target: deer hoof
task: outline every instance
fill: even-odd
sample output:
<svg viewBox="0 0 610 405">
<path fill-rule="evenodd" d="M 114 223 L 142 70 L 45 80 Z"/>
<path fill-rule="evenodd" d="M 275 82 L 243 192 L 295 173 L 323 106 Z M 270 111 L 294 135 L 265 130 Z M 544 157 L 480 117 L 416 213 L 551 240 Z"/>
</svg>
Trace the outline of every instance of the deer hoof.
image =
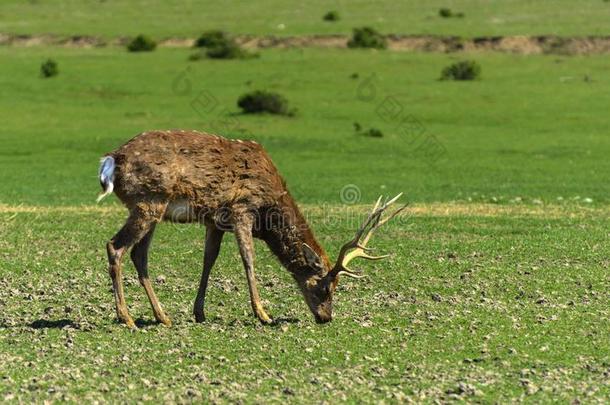
<svg viewBox="0 0 610 405">
<path fill-rule="evenodd" d="M 266 313 L 261 313 L 263 314 L 257 314 L 257 317 L 262 324 L 265 325 L 270 325 L 274 322 L 273 321 Z"/>
<path fill-rule="evenodd" d="M 162 324 L 167 327 L 171 327 L 172 325 L 172 324 L 171 320 L 167 317 L 161 317 L 157 319 L 157 323 L 158 322 Z"/>
<path fill-rule="evenodd" d="M 126 310 L 117 309 L 117 316 L 119 323 L 124 323 L 128 328 L 133 329 L 137 329 L 137 328 L 133 319 Z"/>
</svg>

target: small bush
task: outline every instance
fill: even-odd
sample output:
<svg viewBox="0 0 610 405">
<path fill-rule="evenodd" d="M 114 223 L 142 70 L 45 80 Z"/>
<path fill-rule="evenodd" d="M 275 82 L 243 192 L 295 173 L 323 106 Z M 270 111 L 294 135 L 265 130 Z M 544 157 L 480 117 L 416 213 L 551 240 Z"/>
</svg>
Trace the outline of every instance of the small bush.
<svg viewBox="0 0 610 405">
<path fill-rule="evenodd" d="M 439 10 L 439 16 L 443 18 L 450 18 L 455 17 L 460 18 L 464 17 L 464 13 L 461 12 L 455 13 L 450 9 L 448 8 L 442 8 L 440 9 Z"/>
<path fill-rule="evenodd" d="M 481 74 L 481 68 L 479 64 L 475 61 L 470 61 L 461 61 L 448 66 L 443 69 L 441 75 L 441 80 L 475 80 L 479 78 Z"/>
<path fill-rule="evenodd" d="M 149 52 L 155 49 L 157 45 L 155 41 L 148 37 L 144 35 L 139 35 L 132 40 L 131 40 L 127 46 L 127 49 L 131 52 Z"/>
<path fill-rule="evenodd" d="M 234 43 L 228 43 L 209 48 L 204 51 L 200 51 L 193 54 L 189 56 L 189 60 L 194 61 L 202 60 L 206 58 L 219 59 L 242 59 L 255 58 L 259 56 L 259 55 L 255 53 L 251 53 L 246 51 Z"/>
<path fill-rule="evenodd" d="M 52 59 L 48 59 L 48 60 L 41 64 L 41 75 L 45 78 L 49 78 L 58 75 L 59 71 L 58 70 L 58 66 L 57 62 Z"/>
<path fill-rule="evenodd" d="M 215 59 L 244 59 L 248 58 L 257 57 L 258 54 L 251 53 L 246 51 L 233 41 L 230 41 L 207 49 L 206 54 L 207 57 Z"/>
<path fill-rule="evenodd" d="M 439 16 L 445 18 L 449 18 L 453 16 L 451 9 L 447 8 L 443 8 L 439 9 Z"/>
<path fill-rule="evenodd" d="M 323 16 L 323 20 L 326 21 L 332 22 L 337 21 L 340 19 L 339 13 L 336 11 L 329 11 Z"/>
<path fill-rule="evenodd" d="M 384 135 L 381 130 L 375 128 L 371 128 L 366 131 L 363 132 L 363 135 L 370 137 L 380 138 L 384 136 Z"/>
<path fill-rule="evenodd" d="M 258 54 L 248 52 L 242 48 L 231 38 L 221 31 L 216 30 L 214 31 L 209 31 L 201 35 L 197 40 L 194 47 L 207 49 L 205 51 L 201 51 L 190 56 L 189 60 L 199 60 L 205 57 L 215 59 L 243 59 L 255 57 L 258 57 Z"/>
<path fill-rule="evenodd" d="M 380 130 L 376 128 L 370 128 L 367 130 L 363 131 L 361 126 L 358 122 L 354 122 L 353 124 L 356 134 L 371 137 L 380 138 L 384 136 L 383 132 Z"/>
<path fill-rule="evenodd" d="M 267 113 L 280 115 L 293 116 L 296 111 L 290 108 L 286 99 L 282 96 L 276 93 L 267 91 L 258 90 L 250 92 L 243 95 L 239 98 L 237 103 L 244 113 Z"/>
<path fill-rule="evenodd" d="M 387 42 L 385 37 L 374 29 L 370 27 L 363 27 L 361 28 L 356 28 L 353 30 L 353 34 L 352 38 L 348 42 L 348 47 L 353 48 L 368 48 L 385 49 L 387 46 Z"/>
<path fill-rule="evenodd" d="M 208 48 L 218 46 L 225 43 L 229 41 L 229 39 L 225 33 L 219 30 L 211 30 L 203 33 L 195 42 L 194 46 L 199 48 L 206 47 Z"/>
</svg>

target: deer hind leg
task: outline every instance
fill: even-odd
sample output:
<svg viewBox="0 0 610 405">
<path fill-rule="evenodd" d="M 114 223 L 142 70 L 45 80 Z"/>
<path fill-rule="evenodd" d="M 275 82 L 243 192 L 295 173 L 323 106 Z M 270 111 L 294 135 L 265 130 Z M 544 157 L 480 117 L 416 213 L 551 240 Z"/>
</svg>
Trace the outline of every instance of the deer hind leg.
<svg viewBox="0 0 610 405">
<path fill-rule="evenodd" d="M 253 220 L 251 216 L 247 215 L 235 219 L 235 233 L 240 252 L 245 269 L 248 283 L 252 308 L 255 315 L 263 324 L 271 324 L 272 320 L 265 311 L 262 305 L 256 283 L 256 279 L 254 269 L 254 248 L 252 231 L 253 229 Z"/>
<path fill-rule="evenodd" d="M 115 300 L 116 311 L 118 319 L 129 327 L 134 328 L 135 324 L 128 311 L 124 295 L 121 264 L 122 258 L 125 252 L 144 237 L 149 231 L 153 225 L 161 219 L 165 206 L 159 205 L 139 205 L 131 210 L 129 217 L 125 224 L 121 229 L 111 240 L 107 245 L 107 251 L 109 263 L 109 273 L 112 280 L 113 289 L 113 293 Z"/>
<path fill-rule="evenodd" d="M 218 256 L 224 232 L 218 229 L 212 225 L 208 225 L 206 229 L 206 234 L 203 269 L 197 296 L 195 300 L 193 312 L 195 317 L 196 322 L 202 322 L 205 320 L 204 311 L 204 305 L 209 276 L 212 268 Z"/>
<path fill-rule="evenodd" d="M 155 229 L 156 223 L 153 223 L 150 227 L 150 229 L 142 239 L 135 244 L 131 251 L 131 259 L 138 273 L 139 281 L 145 291 L 150 303 L 156 320 L 161 323 L 167 326 L 171 326 L 171 320 L 164 312 L 151 284 L 148 273 L 148 252 Z"/>
</svg>

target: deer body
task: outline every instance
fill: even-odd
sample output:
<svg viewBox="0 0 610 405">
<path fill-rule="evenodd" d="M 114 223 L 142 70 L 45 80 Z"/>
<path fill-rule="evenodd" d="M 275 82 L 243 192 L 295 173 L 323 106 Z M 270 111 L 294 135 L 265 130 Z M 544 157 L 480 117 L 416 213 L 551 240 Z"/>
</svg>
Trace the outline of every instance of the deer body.
<svg viewBox="0 0 610 405">
<path fill-rule="evenodd" d="M 224 232 L 234 232 L 246 272 L 253 312 L 262 323 L 272 322 L 261 303 L 256 284 L 254 264 L 253 236 L 262 239 L 294 277 L 317 321 L 326 322 L 332 318 L 332 295 L 343 268 L 332 268 L 326 253 L 318 243 L 270 158 L 260 145 L 253 141 L 230 140 L 213 135 L 192 131 L 153 131 L 140 134 L 101 160 L 100 179 L 104 192 L 101 197 L 113 191 L 129 210 L 129 216 L 125 224 L 107 245 L 110 272 L 118 319 L 131 327 L 135 326 L 128 312 L 123 292 L 121 262 L 124 253 L 131 248 L 131 257 L 150 302 L 156 319 L 167 325 L 172 324 L 157 299 L 148 276 L 148 250 L 156 224 L 162 220 L 203 223 L 206 227 L 206 236 L 203 270 L 193 312 L 198 323 L 204 320 L 203 308 L 209 275 L 219 252 Z"/>
<path fill-rule="evenodd" d="M 177 208 L 187 201 L 192 211 L 207 208 L 210 213 L 221 207 L 234 204 L 245 204 L 254 209 L 258 209 L 273 204 L 285 190 L 282 180 L 270 159 L 260 145 L 254 142 L 232 141 L 220 137 L 193 132 L 167 131 L 142 133 L 112 153 L 118 169 L 115 173 L 115 181 L 121 186 L 114 190 L 118 197 L 130 208 L 142 200 L 142 196 L 153 197 L 172 204 Z M 197 216 L 190 215 L 191 220 L 195 221 Z M 166 215 L 171 220 L 171 209 Z"/>
</svg>

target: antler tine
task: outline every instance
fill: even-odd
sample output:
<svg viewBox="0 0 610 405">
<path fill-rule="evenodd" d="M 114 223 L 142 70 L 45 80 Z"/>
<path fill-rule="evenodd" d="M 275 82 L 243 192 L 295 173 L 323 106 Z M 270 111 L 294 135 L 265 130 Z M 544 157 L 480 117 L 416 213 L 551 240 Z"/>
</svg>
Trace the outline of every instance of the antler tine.
<svg viewBox="0 0 610 405">
<path fill-rule="evenodd" d="M 383 197 L 381 195 L 377 200 L 374 207 L 369 213 L 367 219 L 363 223 L 359 229 L 356 234 L 355 241 L 359 241 L 362 235 L 366 229 L 373 221 L 377 221 L 381 213 L 379 210 L 379 206 Z"/>
<path fill-rule="evenodd" d="M 380 227 L 392 219 L 405 209 L 408 205 L 408 203 L 405 204 L 382 220 L 381 220 L 376 224 L 375 229 L 379 228 Z"/>
<path fill-rule="evenodd" d="M 340 258 L 345 256 L 347 254 L 347 250 L 360 247 L 360 240 L 366 229 L 368 228 L 375 218 L 376 212 L 382 199 L 382 196 L 380 196 L 377 201 L 374 207 L 368 215 L 367 218 L 358 229 L 353 239 L 343 245 L 340 251 L 339 256 Z M 368 241 L 368 233 L 364 240 Z"/>
<path fill-rule="evenodd" d="M 401 197 L 403 193 L 402 192 L 390 200 L 384 203 L 382 207 L 378 208 L 379 203 L 383 197 L 380 196 L 371 214 L 372 214 L 378 209 L 378 213 L 376 222 L 367 233 L 361 244 L 361 245 L 365 246 L 373 232 L 387 222 L 393 218 L 408 206 L 406 204 L 397 210 L 387 217 L 381 220 L 381 214 L 391 205 L 395 202 Z"/>
<path fill-rule="evenodd" d="M 382 215 L 388 207 L 397 201 L 403 195 L 401 193 L 391 199 L 387 200 L 382 204 L 382 195 L 378 198 L 373 208 L 370 212 L 367 218 L 359 228 L 354 238 L 342 246 L 337 261 L 333 270 L 337 275 L 342 274 L 356 278 L 361 278 L 365 276 L 354 272 L 347 267 L 350 261 L 358 257 L 370 260 L 380 260 L 390 255 L 373 256 L 368 254 L 372 249 L 366 246 L 374 231 L 393 218 L 406 208 L 408 204 L 406 204 L 395 211 L 387 217 L 382 219 Z M 347 252 L 351 249 L 355 249 L 350 252 Z"/>
<path fill-rule="evenodd" d="M 366 278 L 366 275 L 353 272 L 353 271 L 346 269 L 342 269 L 338 274 L 344 275 L 352 278 L 359 279 Z"/>
</svg>

